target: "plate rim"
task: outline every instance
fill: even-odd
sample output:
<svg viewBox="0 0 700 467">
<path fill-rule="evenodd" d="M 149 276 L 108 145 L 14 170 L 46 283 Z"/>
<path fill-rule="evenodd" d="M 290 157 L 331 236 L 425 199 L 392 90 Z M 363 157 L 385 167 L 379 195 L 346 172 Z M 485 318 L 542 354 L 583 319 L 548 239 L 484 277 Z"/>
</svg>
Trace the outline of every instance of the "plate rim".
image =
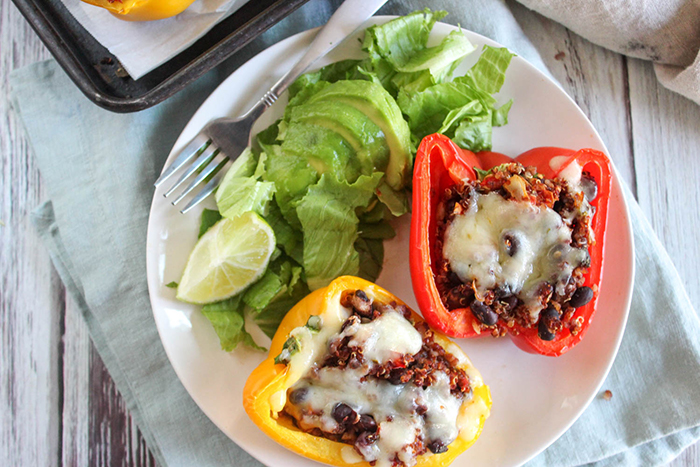
<svg viewBox="0 0 700 467">
<path fill-rule="evenodd" d="M 619 191 L 626 227 L 625 232 L 629 240 L 626 244 L 629 261 L 630 280 L 627 286 L 623 318 L 615 338 L 613 351 L 608 355 L 606 366 L 595 389 L 581 407 L 564 427 L 528 457 L 520 461 L 518 465 L 523 465 L 543 452 L 565 434 L 587 409 L 602 387 L 617 357 L 622 340 L 627 327 L 633 293 L 636 270 L 635 246 L 629 207 L 625 195 L 622 179 L 601 136 L 586 114 L 557 81 L 524 58 L 516 55 L 529 69 L 557 88 L 560 93 L 589 124 L 594 136 L 601 144 L 613 168 L 613 184 Z M 151 246 L 148 242 L 152 235 L 152 215 L 159 200 L 155 191 L 149 211 L 149 221 L 146 235 L 147 243 L 146 255 L 147 271 L 147 283 L 152 313 L 161 343 L 173 370 L 190 397 L 210 421 L 228 438 L 248 454 L 260 462 L 266 464 L 257 454 L 249 451 L 237 441 L 208 413 L 194 396 L 173 361 L 173 357 L 165 344 L 156 314 L 155 292 L 152 288 L 150 279 L 155 273 L 155 265 L 151 264 L 150 257 Z M 168 155 L 163 171 L 176 154 L 175 149 L 183 146 L 183 136 L 192 122 L 220 88 L 224 87 L 229 80 L 261 55 L 274 48 L 288 46 L 294 42 L 303 42 L 321 28 L 318 27 L 299 32 L 271 45 L 254 55 L 230 74 L 213 90 L 192 115 L 183 128 Z M 488 37 L 465 28 L 442 22 L 436 22 L 436 26 L 447 27 L 453 30 L 463 30 L 479 38 L 482 43 L 501 47 L 505 46 Z M 376 15 L 365 22 L 358 30 L 361 30 L 373 24 L 382 24 L 398 17 L 398 15 Z M 315 62 L 308 71 L 317 69 Z M 349 36 L 355 36 L 356 31 Z"/>
</svg>

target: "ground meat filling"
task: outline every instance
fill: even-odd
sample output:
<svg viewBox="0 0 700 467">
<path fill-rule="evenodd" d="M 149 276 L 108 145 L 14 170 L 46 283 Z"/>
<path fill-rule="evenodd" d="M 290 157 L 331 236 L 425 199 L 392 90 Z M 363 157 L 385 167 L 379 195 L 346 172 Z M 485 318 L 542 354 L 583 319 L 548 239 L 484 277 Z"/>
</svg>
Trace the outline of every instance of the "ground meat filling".
<svg viewBox="0 0 700 467">
<path fill-rule="evenodd" d="M 414 323 L 409 310 L 403 305 L 373 301 L 361 290 L 344 292 L 340 304 L 351 312 L 338 333 L 330 338 L 326 354 L 319 364 L 314 365 L 302 379 L 289 389 L 284 413 L 291 417 L 298 428 L 309 433 L 351 445 L 358 454 L 372 465 L 397 467 L 414 465 L 417 457 L 429 451 L 433 453 L 445 452 L 458 434 L 457 417 L 462 402 L 473 395 L 468 376 L 463 369 L 458 368 L 459 360 L 434 341 L 433 331 L 424 323 Z M 413 353 L 389 353 L 378 345 L 372 346 L 372 335 L 361 341 L 362 326 L 389 318 L 401 321 L 417 341 Z M 407 332 L 394 324 L 390 330 L 393 335 Z M 385 342 L 387 337 L 380 332 L 377 342 Z"/>
<path fill-rule="evenodd" d="M 525 327 L 537 327 L 539 337 L 544 340 L 553 340 L 560 331 L 567 329 L 575 336 L 583 326 L 583 318 L 575 316 L 576 308 L 583 306 L 592 299 L 595 290 L 583 285 L 591 261 L 586 249 L 595 242 L 591 226 L 594 209 L 588 202 L 597 196 L 597 186 L 593 178 L 584 171 L 577 187 L 572 187 L 566 180 L 558 178 L 551 180 L 539 175 L 534 167 L 526 168 L 516 162 L 497 167 L 480 180 L 465 182 L 446 189 L 438 206 L 437 217 L 436 251 L 443 251 L 446 231 L 455 218 L 469 210 L 474 197 L 496 193 L 506 200 L 523 201 L 538 207 L 550 208 L 560 216 L 564 224 L 571 232 L 570 247 L 580 250 L 584 258 L 566 276 L 555 281 L 542 281 L 536 288 L 537 313 L 512 291 L 505 287 L 497 285 L 484 291 L 479 289 L 475 280 L 464 281 L 457 275 L 444 255 L 438 255 L 435 273 L 437 287 L 443 302 L 449 311 L 468 307 L 479 321 L 474 324 L 476 332 L 488 332 L 497 337 L 505 335 L 507 330 L 513 334 L 515 324 Z M 513 257 L 519 247 L 518 239 L 506 233 L 502 238 L 504 253 Z"/>
</svg>

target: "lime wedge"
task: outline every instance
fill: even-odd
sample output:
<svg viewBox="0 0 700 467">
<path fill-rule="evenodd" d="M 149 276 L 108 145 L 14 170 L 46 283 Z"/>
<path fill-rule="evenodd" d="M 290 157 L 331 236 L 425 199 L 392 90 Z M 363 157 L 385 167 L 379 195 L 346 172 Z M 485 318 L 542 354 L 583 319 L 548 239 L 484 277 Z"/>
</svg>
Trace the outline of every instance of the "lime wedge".
<svg viewBox="0 0 700 467">
<path fill-rule="evenodd" d="M 235 295 L 260 278 L 265 271 L 275 247 L 275 238 L 273 230 L 260 216 L 253 212 L 247 212 L 233 219 L 224 218 L 218 222 L 200 238 L 190 255 L 178 288 L 177 299 L 194 304 L 204 304 L 220 301 Z"/>
</svg>

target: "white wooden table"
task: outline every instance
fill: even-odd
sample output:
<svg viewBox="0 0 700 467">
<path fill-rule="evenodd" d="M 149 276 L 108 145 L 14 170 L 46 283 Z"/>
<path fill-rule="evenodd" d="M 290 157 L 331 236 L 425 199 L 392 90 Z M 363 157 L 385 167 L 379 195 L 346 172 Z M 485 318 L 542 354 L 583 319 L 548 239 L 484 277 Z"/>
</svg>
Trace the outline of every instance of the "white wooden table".
<svg viewBox="0 0 700 467">
<path fill-rule="evenodd" d="M 9 0 L 0 1 L 0 226 L 0 457 L 3 466 L 151 466 L 156 464 L 91 342 L 75 305 L 65 291 L 29 221 L 28 213 L 46 198 L 40 175 L 18 121 L 8 106 L 8 76 L 11 70 L 50 57 L 47 51 Z M 680 272 L 693 302 L 700 303 L 700 244 L 696 229 L 700 228 L 699 209 L 673 209 L 677 206 L 697 205 L 700 201 L 700 107 L 658 85 L 650 64 L 615 54 L 590 43 L 563 27 L 514 5 L 519 21 L 539 49 L 550 70 L 589 117 L 602 136 L 623 178 L 627 181 Z M 696 444 L 670 464 L 675 467 L 700 467 L 700 447 Z"/>
</svg>

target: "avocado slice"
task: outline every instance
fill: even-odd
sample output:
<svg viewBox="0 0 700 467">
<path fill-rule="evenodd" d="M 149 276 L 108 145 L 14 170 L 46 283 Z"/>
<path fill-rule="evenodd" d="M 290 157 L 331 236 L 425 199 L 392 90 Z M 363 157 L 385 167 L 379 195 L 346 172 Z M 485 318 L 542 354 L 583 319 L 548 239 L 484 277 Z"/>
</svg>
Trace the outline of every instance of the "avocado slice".
<svg viewBox="0 0 700 467">
<path fill-rule="evenodd" d="M 330 171 L 338 180 L 346 180 L 352 183 L 360 176 L 360 164 L 356 157 L 353 147 L 338 133 L 322 126 L 303 122 L 296 122 L 288 126 L 281 147 L 283 153 L 296 155 L 306 158 L 309 164 L 320 175 Z"/>
<path fill-rule="evenodd" d="M 399 107 L 389 93 L 381 86 L 370 81 L 352 80 L 343 80 L 332 84 L 312 96 L 306 103 L 327 102 L 331 101 L 350 105 L 366 115 L 381 129 L 384 134 L 390 150 L 390 159 L 385 173 L 387 182 L 393 189 L 400 190 L 405 186 L 409 176 L 412 163 L 410 133 L 408 125 L 403 118 Z"/>
<path fill-rule="evenodd" d="M 389 162 L 390 153 L 386 138 L 381 128 L 377 125 L 365 114 L 351 105 L 334 101 L 320 101 L 302 105 L 292 110 L 289 124 L 291 128 L 298 123 L 304 123 L 319 126 L 338 133 L 354 150 L 363 174 L 370 175 L 375 171 L 385 171 Z"/>
</svg>

